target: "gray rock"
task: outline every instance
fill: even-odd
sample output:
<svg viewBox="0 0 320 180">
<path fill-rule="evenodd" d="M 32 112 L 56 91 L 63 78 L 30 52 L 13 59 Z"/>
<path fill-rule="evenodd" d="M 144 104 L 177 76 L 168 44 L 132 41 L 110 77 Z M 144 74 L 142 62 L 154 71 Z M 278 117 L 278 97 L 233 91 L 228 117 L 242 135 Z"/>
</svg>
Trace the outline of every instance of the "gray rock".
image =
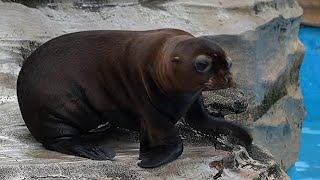
<svg viewBox="0 0 320 180">
<path fill-rule="evenodd" d="M 197 35 L 213 39 L 218 43 L 223 46 L 233 60 L 233 66 L 232 70 L 238 87 L 244 92 L 244 96 L 236 90 L 228 90 L 216 92 L 204 92 L 207 108 L 214 114 L 226 115 L 226 119 L 237 120 L 252 126 L 256 139 L 256 143 L 269 148 L 282 164 L 284 168 L 289 167 L 291 163 L 295 161 L 299 147 L 299 140 L 289 142 L 296 143 L 292 146 L 286 146 L 279 151 L 271 144 L 287 144 L 287 137 L 299 139 L 300 126 L 290 126 L 296 122 L 301 122 L 304 112 L 302 107 L 295 117 L 289 116 L 290 112 L 288 108 L 284 108 L 284 114 L 272 118 L 280 121 L 287 120 L 291 130 L 289 134 L 281 134 L 283 127 L 280 123 L 273 128 L 280 138 L 271 138 L 271 134 L 266 132 L 273 121 L 266 113 L 276 111 L 276 104 L 294 99 L 298 103 L 291 104 L 296 108 L 303 106 L 299 92 L 298 74 L 302 59 L 304 50 L 297 36 L 302 14 L 302 10 L 294 0 L 246 0 L 242 1 L 226 0 L 200 0 L 196 2 L 191 0 L 154 1 L 144 0 L 99 1 L 102 3 L 89 3 L 94 1 L 69 0 L 59 4 L 58 0 L 54 0 L 53 3 L 35 8 L 29 8 L 23 5 L 14 3 L 0 3 L 0 103 L 7 101 L 15 101 L 15 81 L 24 59 L 36 46 L 56 36 L 71 32 L 93 29 L 116 29 L 141 30 L 168 27 L 173 27 L 183 29 Z M 261 118 L 266 125 L 257 127 L 254 122 L 259 122 Z M 245 112 L 239 113 L 245 110 L 245 106 L 249 106 Z M 239 114 L 228 114 L 235 111 Z M 289 151 L 294 153 L 282 154 Z"/>
<path fill-rule="evenodd" d="M 302 100 L 296 99 L 290 96 L 286 96 L 281 99 L 269 109 L 269 111 L 265 114 L 258 120 L 253 123 L 254 137 L 255 141 L 262 142 L 262 144 L 268 144 L 271 153 L 278 159 L 281 166 L 288 168 L 287 164 L 292 164 L 296 161 L 291 157 L 296 157 L 299 151 L 300 138 L 302 123 L 304 116 L 304 108 L 302 105 Z"/>
<path fill-rule="evenodd" d="M 210 37 L 215 39 L 222 46 L 229 50 L 231 54 L 238 52 L 233 56 L 235 59 L 234 64 L 240 63 L 234 67 L 233 71 L 238 87 L 244 91 L 248 99 L 248 109 L 243 113 L 232 115 L 227 115 L 225 119 L 238 120 L 250 124 L 261 119 L 269 110 L 277 110 L 273 107 L 280 101 L 289 101 L 281 103 L 291 103 L 292 107 L 302 109 L 297 112 L 297 116 L 290 116 L 290 109 L 284 109 L 284 116 L 274 117 L 281 121 L 285 118 L 292 123 L 299 121 L 301 125 L 305 115 L 303 107 L 303 103 L 299 85 L 299 71 L 304 54 L 304 49 L 299 40 L 294 37 L 293 33 L 297 35 L 297 30 L 299 26 L 299 20 L 284 20 L 291 25 L 286 27 L 287 35 L 281 35 L 277 30 L 279 22 L 275 19 L 273 23 L 268 24 L 267 29 L 261 28 L 257 29 L 256 32 L 247 32 L 240 36 L 235 36 L 225 35 Z M 286 138 L 292 139 L 300 135 L 301 126 L 289 126 L 293 133 L 283 136 L 279 136 L 277 140 L 279 144 L 296 143 L 293 145 L 280 148 L 273 148 L 274 142 L 266 141 L 272 139 L 270 134 L 262 134 L 267 136 L 263 142 L 259 139 L 255 139 L 256 143 L 266 147 L 282 162 L 282 168 L 287 169 L 296 161 L 298 154 L 300 141 L 298 140 L 291 142 Z M 256 126 L 252 126 L 257 136 L 262 136 L 261 131 L 256 129 Z M 275 125 L 274 129 L 281 135 L 282 127 L 276 127 Z M 295 100 L 295 104 L 288 98 L 283 99 L 286 95 Z M 272 123 L 272 119 L 266 120 L 264 116 L 264 122 L 268 123 Z M 255 39 L 247 39 L 244 37 L 250 37 Z M 243 46 L 239 52 L 239 45 Z M 258 31 L 268 31 L 262 33 Z M 284 152 L 294 152 L 292 153 L 282 153 Z M 256 35 L 247 35 L 253 33 Z M 291 151 L 294 146 L 295 150 Z M 264 43 L 264 46 L 259 45 Z"/>
<path fill-rule="evenodd" d="M 225 89 L 214 91 L 206 91 L 202 93 L 204 98 L 204 103 L 206 107 L 210 114 L 217 117 L 218 116 L 224 117 L 225 115 L 236 114 L 241 113 L 247 110 L 248 105 L 247 98 L 244 93 L 244 92 L 239 89 L 235 88 L 227 88 L 229 89 Z"/>
</svg>

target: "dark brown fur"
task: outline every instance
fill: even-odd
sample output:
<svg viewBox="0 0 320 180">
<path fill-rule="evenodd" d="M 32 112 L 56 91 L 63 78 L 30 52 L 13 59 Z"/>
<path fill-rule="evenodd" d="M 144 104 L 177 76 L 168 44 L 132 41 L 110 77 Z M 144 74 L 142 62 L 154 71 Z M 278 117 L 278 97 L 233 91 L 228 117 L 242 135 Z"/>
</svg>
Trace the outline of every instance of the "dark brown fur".
<svg viewBox="0 0 320 180">
<path fill-rule="evenodd" d="M 48 149 L 60 152 L 99 160 L 110 159 L 114 157 L 112 150 L 96 146 L 84 141 L 82 137 L 103 124 L 109 123 L 112 127 L 121 127 L 140 131 L 140 167 L 156 167 L 176 159 L 183 151 L 182 142 L 174 125 L 181 117 L 187 114 L 186 119 L 198 129 L 225 128 L 235 131 L 246 143 L 250 144 L 252 139 L 245 129 L 233 123 L 209 116 L 203 106 L 201 91 L 206 88 L 213 89 L 227 88 L 233 84 L 225 53 L 218 45 L 207 39 L 194 37 L 185 31 L 174 29 L 162 29 L 147 31 L 92 31 L 80 32 L 64 35 L 51 40 L 39 47 L 25 62 L 18 77 L 17 88 L 18 100 L 23 118 L 32 135 Z M 202 72 L 204 68 L 209 67 L 207 62 L 209 58 L 212 65 L 208 71 Z M 199 63 L 195 63 L 195 59 L 200 59 Z"/>
</svg>

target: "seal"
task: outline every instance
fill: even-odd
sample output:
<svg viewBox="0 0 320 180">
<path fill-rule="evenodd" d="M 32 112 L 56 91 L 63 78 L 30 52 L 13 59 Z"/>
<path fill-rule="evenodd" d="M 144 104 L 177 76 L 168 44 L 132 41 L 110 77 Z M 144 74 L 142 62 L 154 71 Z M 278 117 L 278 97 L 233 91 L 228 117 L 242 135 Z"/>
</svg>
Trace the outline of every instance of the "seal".
<svg viewBox="0 0 320 180">
<path fill-rule="evenodd" d="M 106 160 L 114 158 L 115 154 L 112 149 L 99 146 L 85 139 L 85 135 L 106 131 L 112 127 L 120 127 L 140 131 L 140 139 L 139 166 L 146 168 L 157 167 L 177 159 L 183 153 L 183 144 L 175 125 L 184 115 L 187 122 L 200 130 L 223 129 L 230 130 L 243 142 L 249 146 L 253 141 L 247 129 L 233 122 L 210 116 L 204 107 L 201 91 L 205 90 L 211 90 L 231 87 L 233 83 L 228 61 L 224 50 L 211 40 L 201 37 L 195 37 L 189 33 L 178 29 L 155 29 L 157 30 L 140 31 L 100 30 L 79 32 L 62 35 L 45 43 L 37 49 L 27 58 L 22 67 L 17 80 L 17 95 L 22 116 L 31 134 L 47 149 L 67 154 L 98 160 Z"/>
</svg>

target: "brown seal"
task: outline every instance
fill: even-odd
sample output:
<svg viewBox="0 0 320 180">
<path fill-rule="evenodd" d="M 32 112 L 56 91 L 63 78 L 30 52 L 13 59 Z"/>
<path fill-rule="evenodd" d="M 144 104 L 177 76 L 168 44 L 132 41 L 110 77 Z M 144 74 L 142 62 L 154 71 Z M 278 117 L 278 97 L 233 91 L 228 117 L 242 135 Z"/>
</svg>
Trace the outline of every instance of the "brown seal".
<svg viewBox="0 0 320 180">
<path fill-rule="evenodd" d="M 109 30 L 79 32 L 63 35 L 46 42 L 30 55 L 23 65 L 17 81 L 17 92 L 20 109 L 24 120 L 32 135 L 47 149 L 97 160 L 113 159 L 115 153 L 110 149 L 94 145 L 83 138 L 86 134 L 93 133 L 103 125 L 108 124 L 104 129 L 111 127 L 120 127 L 140 131 L 140 157 L 141 161 L 138 165 L 142 167 L 156 167 L 169 162 L 179 157 L 183 150 L 182 141 L 174 125 L 182 116 L 186 115 L 186 120 L 200 130 L 207 129 L 230 129 L 247 144 L 251 144 L 252 138 L 245 128 L 231 122 L 208 115 L 203 105 L 201 91 L 205 89 L 218 89 L 230 87 L 233 83 L 225 53 L 218 45 L 208 39 L 200 37 L 195 37 L 184 31 L 176 29 L 160 29 L 147 31 L 107 31 Z"/>
</svg>

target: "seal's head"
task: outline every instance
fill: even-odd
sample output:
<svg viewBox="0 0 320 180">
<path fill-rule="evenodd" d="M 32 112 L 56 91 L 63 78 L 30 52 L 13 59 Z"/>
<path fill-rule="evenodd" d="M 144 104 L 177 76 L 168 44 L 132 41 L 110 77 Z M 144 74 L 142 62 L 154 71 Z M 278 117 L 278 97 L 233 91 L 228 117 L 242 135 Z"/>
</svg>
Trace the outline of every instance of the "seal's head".
<svg viewBox="0 0 320 180">
<path fill-rule="evenodd" d="M 175 91 L 194 92 L 204 90 L 216 90 L 231 87 L 233 84 L 233 80 L 230 71 L 231 63 L 224 51 L 220 46 L 208 39 L 200 37 L 178 36 L 169 43 L 164 49 L 163 55 L 160 62 L 158 62 L 158 70 L 157 76 L 160 84 L 165 91 L 169 92 Z"/>
</svg>

